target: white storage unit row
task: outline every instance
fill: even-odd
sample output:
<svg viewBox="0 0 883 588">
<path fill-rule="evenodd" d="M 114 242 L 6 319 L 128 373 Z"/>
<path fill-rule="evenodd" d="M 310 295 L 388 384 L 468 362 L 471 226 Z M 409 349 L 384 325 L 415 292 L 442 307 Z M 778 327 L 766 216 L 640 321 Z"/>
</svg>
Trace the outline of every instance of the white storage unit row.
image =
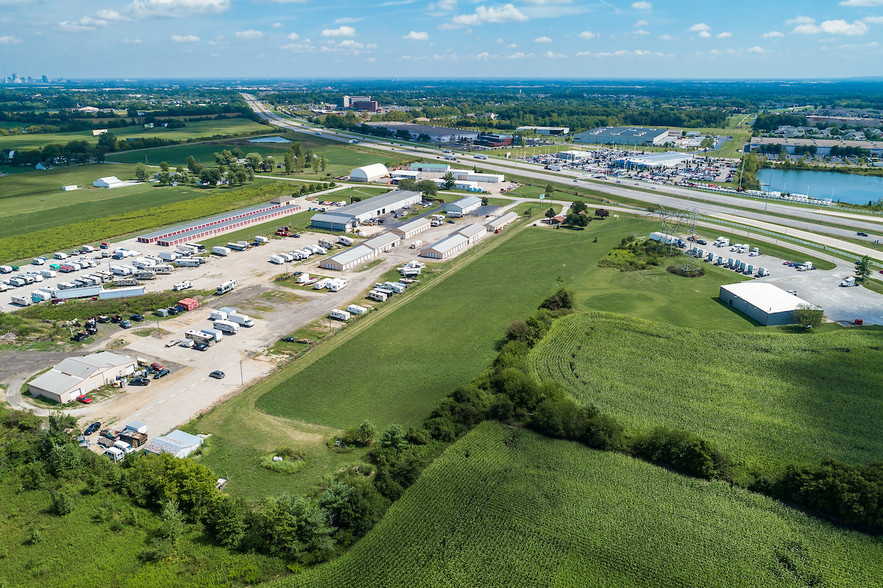
<svg viewBox="0 0 883 588">
<path fill-rule="evenodd" d="M 343 271 L 362 264 L 372 259 L 377 255 L 377 251 L 362 244 L 322 260 L 319 265 L 321 268 L 339 271 Z"/>
<path fill-rule="evenodd" d="M 460 234 L 455 233 L 420 251 L 420 256 L 435 259 L 445 259 L 460 251 L 468 246 L 469 242 L 468 238 Z"/>
<path fill-rule="evenodd" d="M 471 224 L 463 227 L 455 233 L 467 237 L 468 243 L 466 244 L 471 245 L 487 235 L 488 233 L 485 227 L 479 224 Z"/>
<path fill-rule="evenodd" d="M 514 212 L 509 212 L 501 216 L 486 223 L 485 226 L 488 232 L 494 232 L 499 230 L 518 219 L 518 214 Z"/>
<path fill-rule="evenodd" d="M 393 232 L 387 232 L 367 240 L 362 243 L 362 246 L 369 247 L 379 253 L 387 252 L 401 243 L 401 237 L 397 234 Z"/>
<path fill-rule="evenodd" d="M 399 227 L 390 231 L 396 234 L 403 239 L 408 239 L 430 228 L 432 222 L 427 218 L 419 218 L 403 224 Z"/>
</svg>

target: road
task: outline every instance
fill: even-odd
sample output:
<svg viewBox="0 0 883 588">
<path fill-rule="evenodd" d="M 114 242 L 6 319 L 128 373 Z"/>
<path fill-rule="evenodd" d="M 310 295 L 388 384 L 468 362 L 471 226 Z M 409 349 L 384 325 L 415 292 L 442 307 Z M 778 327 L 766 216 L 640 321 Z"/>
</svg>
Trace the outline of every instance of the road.
<svg viewBox="0 0 883 588">
<path fill-rule="evenodd" d="M 835 219 L 822 211 L 685 188 L 631 180 L 633 187 L 601 181 L 577 180 L 576 173 L 547 171 L 534 164 L 514 161 L 483 160 L 479 163 L 482 169 L 504 173 L 516 173 L 543 183 L 568 181 L 607 195 L 639 201 L 653 207 L 661 206 L 673 209 L 691 210 L 703 215 L 720 218 L 725 214 L 745 225 L 756 225 L 758 221 L 801 230 L 811 237 L 807 240 L 815 241 L 818 234 L 831 237 L 822 244 L 883 261 L 883 252 L 872 248 L 875 239 L 883 239 L 883 229 L 874 218 L 866 220 L 857 215 Z M 345 142 L 358 137 L 361 143 L 372 148 L 420 157 L 440 157 L 437 149 L 409 146 L 397 146 L 334 130 L 322 129 L 276 115 L 252 95 L 243 93 L 244 99 L 259 116 L 279 127 L 302 132 L 320 132 L 324 139 Z M 859 229 L 870 234 L 864 239 L 869 245 L 864 247 L 840 239 L 845 238 L 860 238 L 855 234 Z M 850 228 L 831 227 L 825 224 L 834 222 Z"/>
</svg>

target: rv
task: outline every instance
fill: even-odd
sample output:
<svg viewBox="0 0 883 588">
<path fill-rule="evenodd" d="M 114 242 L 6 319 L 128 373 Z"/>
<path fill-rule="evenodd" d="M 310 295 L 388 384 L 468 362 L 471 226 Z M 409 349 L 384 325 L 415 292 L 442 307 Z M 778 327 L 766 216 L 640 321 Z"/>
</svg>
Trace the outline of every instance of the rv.
<svg viewBox="0 0 883 588">
<path fill-rule="evenodd" d="M 254 322 L 251 318 L 246 315 L 239 314 L 234 312 L 235 313 L 228 313 L 227 320 L 239 326 L 250 328 L 250 327 L 254 326 Z"/>
<path fill-rule="evenodd" d="M 220 310 L 215 310 L 213 309 L 210 313 L 209 319 L 214 321 L 215 320 L 227 320 L 228 315 L 227 312 Z"/>
<path fill-rule="evenodd" d="M 372 290 L 368 292 L 367 297 L 369 299 L 381 302 L 385 302 L 389 296 L 387 294 L 380 292 L 376 290 Z"/>
<path fill-rule="evenodd" d="M 350 246 L 354 244 L 354 240 L 348 237 L 344 236 L 339 236 L 338 239 L 338 243 L 345 246 Z"/>
<path fill-rule="evenodd" d="M 227 293 L 233 290 L 237 285 L 237 283 L 234 279 L 229 281 L 225 282 L 217 287 L 216 292 L 217 295 L 222 295 Z"/>
<path fill-rule="evenodd" d="M 333 249 L 335 245 L 335 243 L 325 239 L 321 239 L 318 241 L 318 245 L 323 248 L 327 250 L 328 249 Z"/>
<path fill-rule="evenodd" d="M 175 291 L 180 291 L 192 288 L 192 283 L 189 281 L 182 281 L 184 282 L 174 284 L 172 288 L 174 292 Z"/>
<path fill-rule="evenodd" d="M 33 303 L 32 299 L 28 296 L 12 296 L 11 301 L 12 304 L 25 307 L 29 306 Z"/>
<path fill-rule="evenodd" d="M 329 317 L 346 322 L 350 320 L 351 316 L 350 312 L 337 309 L 332 309 L 329 313 Z"/>
<path fill-rule="evenodd" d="M 224 333 L 229 334 L 233 334 L 237 333 L 239 329 L 239 325 L 237 323 L 227 320 L 217 320 L 213 322 L 214 328 Z"/>
<path fill-rule="evenodd" d="M 230 250 L 226 247 L 218 246 L 216 246 L 212 248 L 212 253 L 216 255 L 224 257 L 224 256 L 228 256 L 230 254 Z"/>
<path fill-rule="evenodd" d="M 201 265 L 201 260 L 198 258 L 189 259 L 185 259 L 179 258 L 174 261 L 174 264 L 179 267 L 197 267 Z"/>
<path fill-rule="evenodd" d="M 368 312 L 368 308 L 356 304 L 352 304 L 347 307 L 347 312 L 352 314 L 359 315 L 365 314 Z"/>
<path fill-rule="evenodd" d="M 185 338 L 192 340 L 198 343 L 203 343 L 210 346 L 214 345 L 216 341 L 214 336 L 200 331 L 190 330 L 185 331 Z"/>
</svg>

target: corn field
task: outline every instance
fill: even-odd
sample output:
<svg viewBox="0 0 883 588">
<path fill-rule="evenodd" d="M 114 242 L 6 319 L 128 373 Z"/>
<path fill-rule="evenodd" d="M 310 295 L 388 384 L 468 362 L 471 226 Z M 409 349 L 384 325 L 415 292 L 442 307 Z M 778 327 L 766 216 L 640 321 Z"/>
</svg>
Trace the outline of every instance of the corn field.
<svg viewBox="0 0 883 588">
<path fill-rule="evenodd" d="M 883 545 L 882 540 L 837 528 L 790 509 L 773 500 L 721 483 L 688 478 L 619 454 L 595 451 L 574 443 L 553 440 L 488 421 L 453 445 L 425 471 L 419 480 L 367 536 L 339 559 L 278 582 L 277 587 L 357 586 L 362 587 L 525 587 L 722 586 L 871 586 L 883 579 Z"/>
</svg>

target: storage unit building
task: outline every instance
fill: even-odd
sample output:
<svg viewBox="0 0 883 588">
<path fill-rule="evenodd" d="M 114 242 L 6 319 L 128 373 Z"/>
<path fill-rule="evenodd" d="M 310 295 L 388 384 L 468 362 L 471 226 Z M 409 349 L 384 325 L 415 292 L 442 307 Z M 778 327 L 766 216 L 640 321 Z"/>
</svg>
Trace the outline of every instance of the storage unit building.
<svg viewBox="0 0 883 588">
<path fill-rule="evenodd" d="M 194 435 L 178 430 L 174 430 L 166 435 L 157 437 L 152 440 L 146 445 L 144 449 L 147 454 L 157 454 L 168 453 L 179 459 L 189 456 L 201 446 L 203 439 Z"/>
<path fill-rule="evenodd" d="M 467 238 L 469 246 L 484 237 L 487 236 L 488 232 L 484 225 L 478 224 L 470 224 L 459 229 L 456 233 Z"/>
<path fill-rule="evenodd" d="M 337 209 L 332 213 L 314 215 L 311 219 L 311 225 L 316 228 L 338 231 L 344 231 L 364 221 L 390 213 L 421 202 L 422 196 L 420 192 L 403 190 L 396 190 L 391 192 L 348 205 Z"/>
<path fill-rule="evenodd" d="M 264 222 L 299 211 L 302 207 L 292 204 L 289 200 L 282 201 L 277 199 L 267 204 L 231 211 L 226 213 L 155 231 L 138 237 L 138 242 L 147 243 L 155 243 L 165 246 L 172 246 L 202 239 L 224 232 L 245 227 L 257 223 Z"/>
<path fill-rule="evenodd" d="M 401 244 L 401 237 L 397 234 L 393 232 L 387 232 L 367 240 L 361 244 L 374 250 L 378 253 L 388 252 L 393 248 Z"/>
<path fill-rule="evenodd" d="M 794 324 L 795 320 L 793 314 L 799 307 L 804 306 L 815 307 L 805 301 L 772 284 L 763 282 L 748 281 L 729 285 L 722 285 L 720 289 L 719 298 L 725 303 L 765 326 Z"/>
<path fill-rule="evenodd" d="M 397 234 L 403 239 L 408 239 L 430 228 L 431 224 L 429 218 L 419 218 L 403 224 L 399 227 L 391 230 L 391 232 Z"/>
<path fill-rule="evenodd" d="M 79 396 L 113 382 L 117 377 L 133 374 L 138 363 L 132 358 L 108 352 L 98 352 L 86 356 L 66 358 L 51 369 L 28 383 L 30 395 L 42 396 L 62 404 L 70 402 Z"/>
<path fill-rule="evenodd" d="M 372 259 L 377 255 L 377 252 L 373 249 L 364 245 L 359 245 L 348 249 L 328 258 L 324 259 L 320 262 L 319 267 L 334 270 L 341 271 L 355 267 Z"/>
<path fill-rule="evenodd" d="M 420 251 L 420 256 L 435 259 L 445 259 L 453 255 L 468 246 L 469 241 L 465 236 L 455 233 Z"/>
<path fill-rule="evenodd" d="M 448 215 L 455 216 L 462 216 L 477 209 L 481 206 L 481 198 L 474 196 L 467 196 L 452 203 L 445 204 L 445 211 Z"/>
<path fill-rule="evenodd" d="M 368 165 L 356 168 L 352 170 L 349 177 L 350 181 L 357 182 L 373 182 L 389 176 L 390 174 L 385 165 L 378 163 Z"/>
<path fill-rule="evenodd" d="M 495 219 L 493 219 L 485 224 L 487 231 L 494 232 L 499 230 L 518 219 L 518 214 L 514 212 L 508 212 Z"/>
</svg>

